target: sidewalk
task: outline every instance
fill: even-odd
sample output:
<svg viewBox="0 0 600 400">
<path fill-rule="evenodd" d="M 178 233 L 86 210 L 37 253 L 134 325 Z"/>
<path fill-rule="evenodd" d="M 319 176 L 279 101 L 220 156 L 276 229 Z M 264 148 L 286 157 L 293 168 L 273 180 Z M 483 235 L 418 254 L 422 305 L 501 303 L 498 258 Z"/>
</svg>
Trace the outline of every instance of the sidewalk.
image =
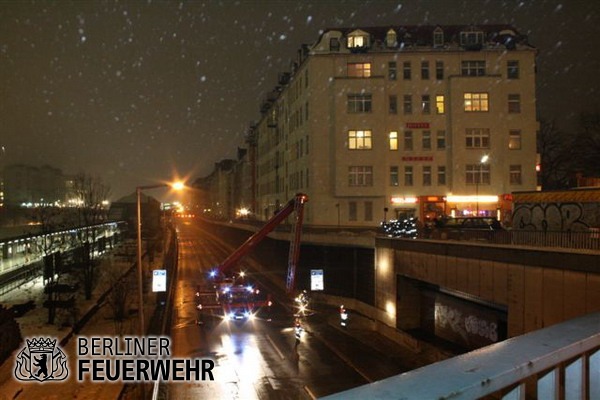
<svg viewBox="0 0 600 400">
<path fill-rule="evenodd" d="M 387 337 L 377 330 L 375 321 L 353 310 L 348 310 L 349 317 L 346 328 L 341 326 L 339 313 L 332 310 L 331 314 L 328 318 L 328 324 L 337 329 L 341 332 L 352 337 L 366 346 L 372 349 L 382 357 L 402 365 L 407 371 L 419 368 L 433 363 L 447 357 L 442 351 L 434 346 L 424 342 L 419 342 L 419 350 L 415 351 L 406 346 Z"/>
</svg>

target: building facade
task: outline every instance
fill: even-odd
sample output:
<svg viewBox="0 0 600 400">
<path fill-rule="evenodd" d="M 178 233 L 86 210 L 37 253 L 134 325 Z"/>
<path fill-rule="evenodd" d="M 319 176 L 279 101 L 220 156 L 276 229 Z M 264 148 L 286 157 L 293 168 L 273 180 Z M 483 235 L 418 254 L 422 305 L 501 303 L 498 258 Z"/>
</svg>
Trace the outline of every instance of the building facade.
<svg viewBox="0 0 600 400">
<path fill-rule="evenodd" d="M 4 203 L 8 206 L 18 206 L 53 205 L 66 204 L 69 193 L 69 179 L 64 175 L 60 169 L 45 165 L 40 167 L 18 164 L 13 164 L 5 167 L 3 171 L 3 183 Z"/>
<path fill-rule="evenodd" d="M 325 30 L 313 45 L 301 47 L 289 73 L 280 74 L 277 85 L 260 104 L 261 118 L 252 128 L 253 141 L 249 142 L 250 165 L 255 165 L 253 211 L 258 219 L 267 219 L 299 191 L 308 194 L 309 200 L 305 212 L 306 223 L 314 225 L 377 226 L 382 220 L 416 216 L 424 219 L 448 215 L 490 215 L 502 218 L 510 217 L 510 192 L 536 189 L 536 146 L 535 49 L 512 26 L 498 25 L 474 26 L 425 26 L 358 28 L 340 28 Z"/>
</svg>

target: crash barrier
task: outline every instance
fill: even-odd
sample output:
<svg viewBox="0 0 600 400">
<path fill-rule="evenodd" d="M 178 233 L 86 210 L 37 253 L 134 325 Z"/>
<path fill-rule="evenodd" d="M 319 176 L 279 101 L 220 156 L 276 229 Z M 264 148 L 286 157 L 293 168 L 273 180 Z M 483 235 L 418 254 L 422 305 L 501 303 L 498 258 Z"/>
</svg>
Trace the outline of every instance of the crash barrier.
<svg viewBox="0 0 600 400">
<path fill-rule="evenodd" d="M 550 247 L 600 251 L 600 235 L 598 231 L 594 229 L 586 231 L 538 231 L 516 230 L 491 230 L 469 229 L 456 229 L 448 230 L 440 229 L 428 233 L 423 231 L 418 238 L 443 240 L 476 241 L 494 244 L 509 245 L 515 245 L 537 247 Z"/>
</svg>

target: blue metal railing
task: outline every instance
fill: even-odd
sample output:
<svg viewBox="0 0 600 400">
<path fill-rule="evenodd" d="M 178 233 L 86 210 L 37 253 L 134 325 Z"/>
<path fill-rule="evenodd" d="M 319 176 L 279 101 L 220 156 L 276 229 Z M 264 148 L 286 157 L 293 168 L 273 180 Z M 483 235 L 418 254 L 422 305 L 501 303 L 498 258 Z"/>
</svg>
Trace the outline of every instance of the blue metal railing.
<svg viewBox="0 0 600 400">
<path fill-rule="evenodd" d="M 498 343 L 409 372 L 323 398 L 333 400 L 368 399 L 372 400 L 393 398 L 407 400 L 440 399 L 469 400 L 491 397 L 506 400 L 531 398 L 540 399 L 600 399 L 600 312 L 574 319 Z"/>
</svg>

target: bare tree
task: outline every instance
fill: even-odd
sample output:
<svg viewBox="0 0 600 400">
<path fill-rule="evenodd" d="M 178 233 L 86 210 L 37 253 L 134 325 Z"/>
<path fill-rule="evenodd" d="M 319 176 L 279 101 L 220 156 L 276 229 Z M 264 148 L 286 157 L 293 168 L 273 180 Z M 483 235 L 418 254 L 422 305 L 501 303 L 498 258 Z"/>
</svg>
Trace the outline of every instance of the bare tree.
<svg viewBox="0 0 600 400">
<path fill-rule="evenodd" d="M 78 225 L 86 229 L 79 229 L 80 241 L 84 248 L 84 258 L 81 267 L 84 288 L 85 298 L 90 300 L 95 282 L 95 269 L 97 262 L 95 258 L 95 250 L 97 246 L 98 225 L 106 219 L 107 211 L 103 204 L 110 194 L 110 188 L 98 177 L 91 176 L 83 173 L 78 173 L 73 180 L 73 190 L 75 198 L 77 202 L 77 213 Z"/>
<path fill-rule="evenodd" d="M 63 271 L 59 248 L 60 244 L 58 236 L 51 234 L 64 228 L 64 214 L 57 207 L 46 205 L 41 205 L 34 210 L 33 219 L 37 222 L 39 230 L 38 233 L 41 239 L 40 243 L 43 256 L 44 266 L 44 276 L 45 290 L 47 293 L 48 323 L 53 324 L 56 316 L 57 302 L 60 301 L 60 292 L 55 289 L 58 284 Z"/>
<path fill-rule="evenodd" d="M 119 265 L 111 264 L 104 275 L 104 282 L 109 292 L 106 301 L 111 312 L 115 330 L 115 334 L 120 335 L 124 334 L 124 323 L 129 316 L 128 311 L 130 303 L 130 294 L 134 292 L 135 283 L 133 282 L 131 274 L 124 274 Z"/>
<path fill-rule="evenodd" d="M 557 129 L 554 121 L 541 120 L 540 123 L 540 130 L 538 134 L 537 141 L 538 152 L 541 156 L 541 183 L 544 190 L 560 189 L 567 188 L 569 183 L 569 175 L 573 168 L 573 157 L 569 151 L 573 143 L 573 137 Z"/>
<path fill-rule="evenodd" d="M 578 155 L 575 158 L 577 162 L 576 166 L 578 172 L 582 172 L 585 176 L 596 177 L 600 176 L 600 113 L 583 113 L 580 117 L 580 125 L 575 142 L 575 153 Z"/>
</svg>

